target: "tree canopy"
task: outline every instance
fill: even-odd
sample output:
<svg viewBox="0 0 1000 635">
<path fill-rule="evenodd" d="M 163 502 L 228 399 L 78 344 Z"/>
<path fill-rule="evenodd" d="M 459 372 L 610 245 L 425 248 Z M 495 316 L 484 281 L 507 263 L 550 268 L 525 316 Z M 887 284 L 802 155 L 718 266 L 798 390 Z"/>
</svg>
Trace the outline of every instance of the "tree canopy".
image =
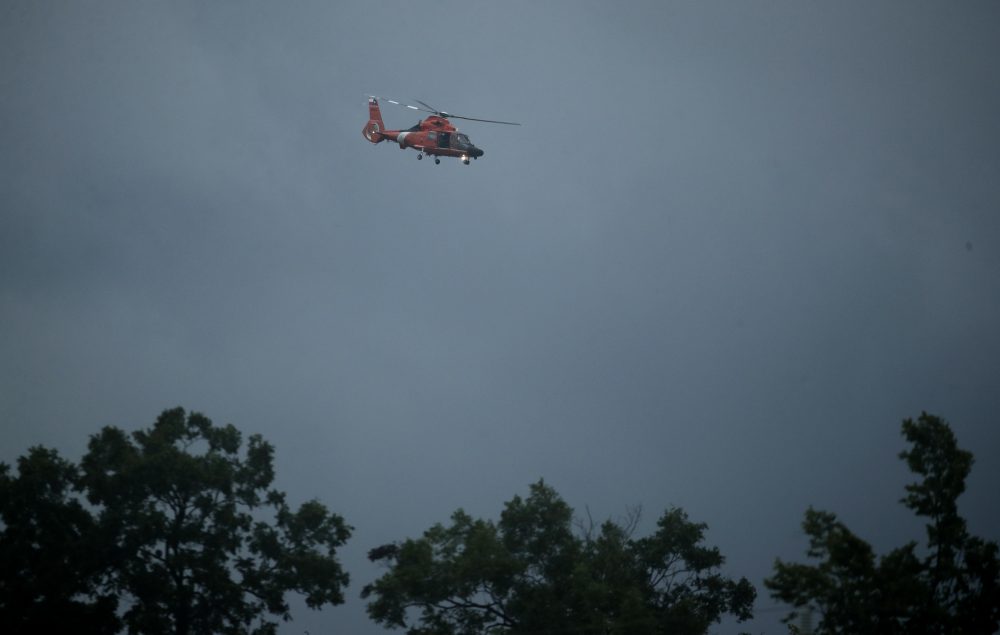
<svg viewBox="0 0 1000 635">
<path fill-rule="evenodd" d="M 250 436 L 244 450 L 241 433 L 232 425 L 216 426 L 205 416 L 178 408 L 163 412 L 151 428 L 130 434 L 108 426 L 92 437 L 79 468 L 61 459 L 52 451 L 36 448 L 19 462 L 20 474 L 15 480 L 2 471 L 3 564 L 26 556 L 15 553 L 43 540 L 57 544 L 54 550 L 42 548 L 27 552 L 34 560 L 14 570 L 27 570 L 37 584 L 33 589 L 7 585 L 7 566 L 0 591 L 0 608 L 18 617 L 25 630 L 38 625 L 44 602 L 76 605 L 76 610 L 107 617 L 104 632 L 121 630 L 118 614 L 130 632 L 190 634 L 227 633 L 274 633 L 277 625 L 269 616 L 289 617 L 286 592 L 302 593 L 309 607 L 341 603 L 348 579 L 334 553 L 350 537 L 350 526 L 315 499 L 292 510 L 284 493 L 272 489 L 274 448 L 258 435 Z M 63 559 L 75 574 L 61 586 L 49 571 Z M 11 494 L 24 493 L 15 501 Z"/>
<path fill-rule="evenodd" d="M 122 627 L 116 613 L 118 605 L 116 594 L 103 588 L 104 555 L 95 518 L 72 493 L 78 481 L 78 469 L 53 450 L 35 447 L 17 461 L 17 476 L 10 475 L 8 465 L 0 464 L 0 614 L 0 621 L 6 633 L 67 632 L 68 628 L 89 633 L 115 633 Z"/>
<path fill-rule="evenodd" d="M 816 634 L 975 634 L 996 632 L 1000 618 L 1000 568 L 997 544 L 969 535 L 965 520 L 958 514 L 957 499 L 962 493 L 974 459 L 970 452 L 960 449 L 949 425 L 940 418 L 923 412 L 917 420 L 907 419 L 902 423 L 902 433 L 910 447 L 899 454 L 919 480 L 906 486 L 906 496 L 900 501 L 917 515 L 927 518 L 927 544 L 921 549 L 914 540 L 878 559 L 870 545 L 850 531 L 833 513 L 811 509 L 806 512 L 803 527 L 809 539 L 808 557 L 819 562 L 814 565 L 776 561 L 774 575 L 764 582 L 775 598 L 797 607 L 817 610 L 821 617 Z M 794 610 L 784 620 L 789 623 L 797 616 Z"/>
<path fill-rule="evenodd" d="M 391 628 L 404 628 L 412 635 L 451 635 L 488 632 L 511 633 L 643 633 L 700 634 L 728 613 L 741 621 L 750 618 L 756 591 L 745 578 L 734 581 L 717 572 L 725 560 L 717 548 L 702 545 L 706 525 L 691 522 L 681 509 L 669 509 L 660 517 L 653 535 L 634 539 L 637 515 L 623 522 L 606 521 L 598 527 L 574 523 L 573 511 L 552 488 L 541 481 L 532 485 L 527 499 L 516 496 L 506 504 L 498 522 L 473 518 L 460 509 L 453 514 L 449 524 L 435 524 L 420 537 L 371 549 L 369 559 L 385 564 L 389 571 L 362 590 L 362 598 L 370 598 L 368 614 L 378 623 Z"/>
</svg>

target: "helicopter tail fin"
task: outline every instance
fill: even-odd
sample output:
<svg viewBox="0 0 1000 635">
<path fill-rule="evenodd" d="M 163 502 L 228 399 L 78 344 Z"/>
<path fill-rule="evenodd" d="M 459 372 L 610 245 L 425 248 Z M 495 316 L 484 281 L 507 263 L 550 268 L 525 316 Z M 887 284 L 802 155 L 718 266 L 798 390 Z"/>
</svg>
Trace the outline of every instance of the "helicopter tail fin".
<svg viewBox="0 0 1000 635">
<path fill-rule="evenodd" d="M 373 143 L 378 143 L 384 139 L 382 132 L 385 128 L 377 100 L 375 97 L 369 97 L 368 105 L 369 107 L 369 120 L 362 132 L 364 137 Z"/>
</svg>

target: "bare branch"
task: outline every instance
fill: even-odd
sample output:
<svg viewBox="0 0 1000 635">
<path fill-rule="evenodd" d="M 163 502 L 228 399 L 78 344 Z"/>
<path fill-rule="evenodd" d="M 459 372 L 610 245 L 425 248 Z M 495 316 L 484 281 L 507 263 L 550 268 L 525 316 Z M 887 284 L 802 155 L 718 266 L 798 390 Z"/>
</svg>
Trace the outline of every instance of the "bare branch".
<svg viewBox="0 0 1000 635">
<path fill-rule="evenodd" d="M 593 541 L 596 528 L 596 524 L 592 517 L 589 505 L 585 505 L 586 516 L 587 516 L 585 523 L 582 519 L 574 518 L 573 521 L 573 525 L 581 532 L 584 542 L 589 543 Z"/>
<path fill-rule="evenodd" d="M 627 538 L 631 538 L 637 529 L 641 519 L 643 509 L 641 503 L 633 506 L 627 506 L 625 516 L 621 519 L 619 523 Z"/>
</svg>

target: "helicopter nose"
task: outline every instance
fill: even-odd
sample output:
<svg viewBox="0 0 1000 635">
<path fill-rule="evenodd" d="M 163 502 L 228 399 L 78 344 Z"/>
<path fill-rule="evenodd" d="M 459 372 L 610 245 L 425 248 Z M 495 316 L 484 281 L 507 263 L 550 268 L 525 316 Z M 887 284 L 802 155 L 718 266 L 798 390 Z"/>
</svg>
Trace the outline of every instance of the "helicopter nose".
<svg viewBox="0 0 1000 635">
<path fill-rule="evenodd" d="M 473 148 L 470 154 L 474 157 L 479 157 L 483 156 L 484 152 L 482 149 L 477 148 Z"/>
</svg>

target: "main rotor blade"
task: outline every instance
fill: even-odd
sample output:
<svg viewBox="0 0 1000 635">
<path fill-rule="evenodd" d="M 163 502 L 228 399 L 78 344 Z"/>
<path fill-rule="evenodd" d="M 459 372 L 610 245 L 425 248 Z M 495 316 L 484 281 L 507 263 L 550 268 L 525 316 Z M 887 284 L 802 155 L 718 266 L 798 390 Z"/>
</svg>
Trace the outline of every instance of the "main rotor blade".
<svg viewBox="0 0 1000 635">
<path fill-rule="evenodd" d="M 516 125 L 520 126 L 522 124 L 515 122 L 510 122 L 466 117 L 458 115 L 448 114 L 441 114 L 448 118 L 454 118 L 467 120 L 474 121 L 510 125 Z"/>
<path fill-rule="evenodd" d="M 401 102 L 388 98 L 380 97 L 382 98 L 377 97 L 378 99 L 382 99 L 387 102 L 406 108 L 418 111 L 427 112 L 433 114 L 438 114 L 437 111 L 429 110 Z"/>
<path fill-rule="evenodd" d="M 388 98 L 380 98 L 390 103 L 414 110 L 424 112 L 446 118 L 451 118 L 508 125 L 521 125 L 520 123 L 468 117 L 449 113 L 438 110 L 426 103 L 420 100 L 414 99 L 414 101 L 423 107 L 418 107 Z"/>
<path fill-rule="evenodd" d="M 423 106 L 433 113 L 445 118 L 454 118 L 474 121 L 494 123 L 509 125 L 522 125 L 518 123 L 467 117 L 466 116 L 456 115 L 442 111 L 439 111 L 428 104 L 422 101 L 415 99 L 415 101 Z"/>
<path fill-rule="evenodd" d="M 446 116 L 446 114 L 421 101 L 421 100 L 414 99 L 417 103 L 421 105 L 428 110 L 426 111 L 436 114 L 440 116 Z"/>
<path fill-rule="evenodd" d="M 388 102 L 391 103 L 407 108 L 420 111 L 421 109 L 411 105 L 402 103 L 391 99 L 387 99 Z"/>
</svg>

